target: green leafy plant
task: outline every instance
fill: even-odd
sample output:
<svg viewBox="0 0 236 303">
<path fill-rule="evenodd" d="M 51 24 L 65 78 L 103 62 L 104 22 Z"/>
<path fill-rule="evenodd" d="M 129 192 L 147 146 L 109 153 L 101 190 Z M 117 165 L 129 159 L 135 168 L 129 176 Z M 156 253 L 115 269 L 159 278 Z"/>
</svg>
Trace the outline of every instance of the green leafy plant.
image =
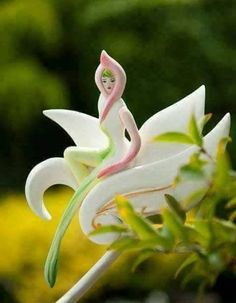
<svg viewBox="0 0 236 303">
<path fill-rule="evenodd" d="M 211 115 L 206 115 L 203 120 L 198 123 L 193 115 L 189 122 L 188 133 L 164 133 L 153 139 L 158 140 L 194 144 L 198 146 L 198 150 L 192 154 L 188 162 L 180 168 L 173 184 L 178 184 L 187 179 L 192 181 L 205 180 L 208 185 L 207 193 L 203 194 L 202 190 L 192 192 L 182 201 L 177 201 L 175 197 L 170 195 L 165 195 L 167 207 L 161 210 L 158 216 L 158 225 L 136 212 L 126 197 L 117 195 L 116 200 L 118 212 L 123 224 L 116 226 L 99 227 L 92 234 L 111 232 L 121 233 L 121 237 L 112 244 L 109 248 L 124 251 L 131 250 L 140 251 L 133 265 L 133 270 L 142 262 L 154 254 L 158 253 L 163 254 L 173 253 L 186 255 L 185 259 L 176 272 L 176 277 L 180 275 L 183 287 L 192 282 L 198 285 L 198 301 L 202 302 L 204 290 L 214 284 L 219 274 L 226 270 L 235 272 L 236 250 L 236 175 L 231 167 L 228 155 L 225 151 L 226 144 L 230 141 L 230 138 L 224 138 L 219 142 L 216 157 L 213 159 L 204 148 L 204 140 L 202 134 L 203 127 Z M 213 171 L 210 176 L 205 174 L 205 165 L 213 165 Z M 200 203 L 193 202 L 200 197 Z"/>
</svg>

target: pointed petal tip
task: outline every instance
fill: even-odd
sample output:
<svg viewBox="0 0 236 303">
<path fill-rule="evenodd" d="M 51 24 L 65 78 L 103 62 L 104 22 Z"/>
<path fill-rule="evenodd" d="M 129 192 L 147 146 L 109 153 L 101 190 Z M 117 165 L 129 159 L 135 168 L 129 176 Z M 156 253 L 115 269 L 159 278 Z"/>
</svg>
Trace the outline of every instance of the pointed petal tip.
<svg viewBox="0 0 236 303">
<path fill-rule="evenodd" d="M 220 123 L 224 123 L 228 125 L 230 124 L 231 120 L 231 116 L 229 112 L 228 113 L 227 112 L 219 122 L 218 125 Z"/>
<path fill-rule="evenodd" d="M 25 186 L 25 193 L 26 199 L 29 205 L 33 212 L 41 218 L 45 220 L 51 220 L 51 216 L 44 204 L 43 197 L 46 190 L 50 187 L 56 184 L 60 184 L 68 186 L 74 189 L 77 187 L 77 182 L 73 176 L 64 158 L 50 158 L 38 164 L 32 169 L 27 178 Z"/>
<path fill-rule="evenodd" d="M 27 178 L 25 186 L 25 194 L 26 200 L 30 208 L 36 215 L 42 219 L 46 220 L 50 220 L 51 218 L 51 216 L 44 205 L 43 201 L 34 197 L 35 193 L 34 187 L 32 185 L 33 174 L 32 171 L 31 171 Z"/>
<path fill-rule="evenodd" d="M 48 211 L 46 210 L 47 211 L 43 212 L 43 216 L 40 217 L 43 219 L 49 221 L 53 218 L 52 217 Z"/>
<path fill-rule="evenodd" d="M 206 92 L 206 88 L 205 85 L 201 85 L 203 86 L 200 86 L 201 91 L 205 99 Z"/>
<path fill-rule="evenodd" d="M 100 61 L 102 65 L 107 65 L 108 64 L 110 60 L 110 56 L 108 54 L 105 50 L 102 50 L 100 58 Z"/>
<path fill-rule="evenodd" d="M 42 215 L 41 213 L 40 218 L 46 221 L 50 221 L 52 218 L 52 216 L 48 213 L 49 214 L 44 214 Z M 38 212 L 37 215 L 39 216 Z"/>
<path fill-rule="evenodd" d="M 37 215 L 42 219 L 48 221 L 49 221 L 53 218 L 52 217 L 48 211 L 47 210 L 43 203 L 43 201 L 41 202 L 42 208 L 41 210 L 36 210 L 32 205 L 32 208 L 30 204 L 30 206 L 33 212 Z"/>
<path fill-rule="evenodd" d="M 201 94 L 202 99 L 205 99 L 206 89 L 205 85 L 202 85 L 197 89 L 194 91 L 199 94 L 200 96 Z"/>
<path fill-rule="evenodd" d="M 53 117 L 53 114 L 56 113 L 60 112 L 62 110 L 58 109 L 46 109 L 48 110 L 43 110 L 43 115 L 44 115 L 49 118 Z"/>
<path fill-rule="evenodd" d="M 27 197 L 27 201 L 30 208 L 37 216 L 44 220 L 49 221 L 53 218 L 52 217 L 45 207 L 44 206 L 41 210 L 37 209 L 36 208 L 34 205 L 35 203 L 34 202 L 32 203 Z"/>
<path fill-rule="evenodd" d="M 231 115 L 228 111 L 228 113 L 226 113 L 224 117 L 223 116 L 222 121 L 225 121 L 226 124 L 228 129 L 230 129 L 231 121 Z"/>
<path fill-rule="evenodd" d="M 52 218 L 52 217 L 46 208 L 43 201 L 39 201 L 41 202 L 39 204 L 34 198 L 33 200 L 33 195 L 32 191 L 30 187 L 30 182 L 26 182 L 25 191 L 26 200 L 31 210 L 39 217 L 44 220 L 50 221 Z"/>
<path fill-rule="evenodd" d="M 198 88 L 204 91 L 206 90 L 206 86 L 203 84 Z"/>
<path fill-rule="evenodd" d="M 52 119 L 53 115 L 53 114 L 55 110 L 51 109 L 47 109 L 49 110 L 44 110 L 43 113 L 43 115 L 50 119 Z"/>
<path fill-rule="evenodd" d="M 231 115 L 228 111 L 228 113 L 226 113 L 224 117 L 228 119 L 231 119 Z"/>
<path fill-rule="evenodd" d="M 102 50 L 101 55 L 108 55 L 106 51 L 104 50 Z"/>
<path fill-rule="evenodd" d="M 48 113 L 49 112 L 52 110 L 48 109 L 46 110 L 43 110 L 42 112 L 46 117 Z"/>
<path fill-rule="evenodd" d="M 202 85 L 194 91 L 189 96 L 191 101 L 192 99 L 193 105 L 195 109 L 194 111 L 196 115 L 200 118 L 204 115 L 205 109 L 205 85 Z"/>
</svg>

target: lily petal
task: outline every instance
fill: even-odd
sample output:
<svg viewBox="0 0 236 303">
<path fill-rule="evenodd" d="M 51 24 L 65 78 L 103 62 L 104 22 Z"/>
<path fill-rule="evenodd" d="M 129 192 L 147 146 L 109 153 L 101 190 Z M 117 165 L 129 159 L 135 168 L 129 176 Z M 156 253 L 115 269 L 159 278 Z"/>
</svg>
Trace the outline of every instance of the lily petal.
<svg viewBox="0 0 236 303">
<path fill-rule="evenodd" d="M 50 158 L 40 163 L 33 168 L 28 176 L 26 181 L 25 190 L 26 198 L 31 209 L 39 216 L 44 219 L 50 220 L 51 216 L 47 210 L 44 204 L 43 199 L 44 192 L 50 187 L 56 184 L 60 184 L 68 186 L 75 190 L 78 188 L 78 184 L 76 180 L 72 174 L 64 158 Z"/>
<path fill-rule="evenodd" d="M 81 147 L 92 148 L 102 148 L 108 145 L 108 139 L 101 130 L 99 124 L 99 120 L 92 116 L 82 113 L 76 111 L 68 110 L 54 109 L 56 110 L 47 110 L 43 111 L 43 114 L 61 126 L 69 135 L 73 140 L 75 144 Z"/>
<path fill-rule="evenodd" d="M 230 115 L 228 112 L 215 127 L 213 130 L 204 137 L 204 146 L 208 154 L 212 156 L 213 160 L 216 156 L 217 148 L 219 141 L 223 138 L 228 136 L 229 135 L 230 125 Z M 199 191 L 203 189 L 207 186 L 206 180 L 198 180 L 200 181 L 194 180 L 190 180 L 192 181 L 181 182 L 174 190 L 173 194 L 177 199 L 178 200 L 183 200 L 190 195 L 195 192 L 199 190 Z M 211 172 L 213 168 L 212 164 L 207 164 L 206 168 L 206 172 L 211 173 Z M 191 205 L 193 205 L 198 202 L 201 197 L 201 195 L 199 198 L 198 196 L 198 201 L 194 201 Z M 204 193 L 202 193 L 202 197 L 204 196 Z"/>
<path fill-rule="evenodd" d="M 157 213 L 161 205 L 165 204 L 164 195 L 166 193 L 174 194 L 171 185 L 180 167 L 187 162 L 191 154 L 198 149 L 195 145 L 176 155 L 163 160 L 140 166 L 120 172 L 105 179 L 95 186 L 85 198 L 80 209 L 80 225 L 85 234 L 89 234 L 94 229 L 93 225 L 94 219 L 101 208 L 110 201 L 113 201 L 115 195 L 120 194 L 127 195 L 131 194 L 130 200 L 135 208 L 141 209 L 146 207 L 145 211 L 153 211 L 155 208 Z M 230 124 L 230 116 L 228 113 L 205 138 L 204 141 L 206 150 L 214 157 L 217 147 L 217 145 L 221 138 L 228 136 Z M 95 242 L 105 244 L 110 243 L 115 240 L 113 234 L 93 237 L 91 239 Z M 114 208 L 113 213 L 108 211 L 101 218 L 101 223 L 99 217 L 97 223 L 103 224 L 103 217 L 106 217 L 106 221 L 110 224 L 114 223 Z M 186 194 L 184 187 L 180 193 L 179 191 L 179 196 L 184 197 Z M 148 195 L 144 196 L 143 193 L 146 189 Z M 137 194 L 132 197 L 132 193 L 136 193 Z"/>
<path fill-rule="evenodd" d="M 169 132 L 169 131 L 186 132 L 187 130 L 188 123 L 193 113 L 198 121 L 204 114 L 205 98 L 205 86 L 202 86 L 195 91 L 178 102 L 162 110 L 154 115 L 145 122 L 139 131 L 142 141 L 142 145 L 139 153 L 135 161 L 135 166 L 153 162 L 159 160 L 172 156 L 180 152 L 189 147 L 189 145 L 176 143 L 153 142 L 152 138 L 162 133 Z"/>
</svg>

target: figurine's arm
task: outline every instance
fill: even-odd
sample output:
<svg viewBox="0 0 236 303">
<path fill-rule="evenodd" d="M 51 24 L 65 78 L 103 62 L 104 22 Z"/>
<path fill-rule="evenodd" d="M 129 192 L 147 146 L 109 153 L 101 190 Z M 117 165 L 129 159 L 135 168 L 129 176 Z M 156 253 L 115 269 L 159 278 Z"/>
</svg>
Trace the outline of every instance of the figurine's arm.
<svg viewBox="0 0 236 303">
<path fill-rule="evenodd" d="M 98 177 L 101 177 L 109 175 L 120 171 L 127 167 L 128 164 L 135 158 L 139 151 L 141 146 L 141 139 L 134 119 L 131 113 L 126 107 L 122 107 L 119 112 L 120 118 L 126 129 L 127 130 L 131 140 L 131 144 L 127 154 L 119 161 L 101 170 L 99 174 L 98 173 Z"/>
<path fill-rule="evenodd" d="M 100 121 L 102 122 L 105 118 L 110 110 L 114 102 L 118 100 L 122 97 L 123 92 L 125 88 L 126 82 L 126 76 L 125 72 L 119 63 L 112 58 L 104 51 L 102 51 L 100 59 L 100 64 L 97 69 L 95 73 L 95 80 L 96 84 L 102 95 L 106 97 L 106 103 L 100 117 Z M 102 73 L 104 69 L 108 69 L 112 72 L 113 76 L 114 74 L 115 84 L 111 92 L 111 93 L 108 94 L 105 89 L 102 82 Z"/>
</svg>

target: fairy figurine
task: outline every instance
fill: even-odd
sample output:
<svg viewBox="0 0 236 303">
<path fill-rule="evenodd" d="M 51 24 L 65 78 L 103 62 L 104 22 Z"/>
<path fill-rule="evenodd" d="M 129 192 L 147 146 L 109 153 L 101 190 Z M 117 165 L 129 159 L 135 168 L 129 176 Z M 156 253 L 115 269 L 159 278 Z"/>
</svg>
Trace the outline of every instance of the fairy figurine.
<svg viewBox="0 0 236 303">
<path fill-rule="evenodd" d="M 157 113 L 147 120 L 139 130 L 134 119 L 122 98 L 126 83 L 126 75 L 121 65 L 106 53 L 102 51 L 99 65 L 95 74 L 95 81 L 100 93 L 98 104 L 98 118 L 79 112 L 67 110 L 45 110 L 44 114 L 63 128 L 71 136 L 76 146 L 67 147 L 64 152 L 64 157 L 52 158 L 45 160 L 34 167 L 27 178 L 25 191 L 27 200 L 31 208 L 36 214 L 45 219 L 51 218 L 43 202 L 43 194 L 51 186 L 55 184 L 64 184 L 74 189 L 74 194 L 66 207 L 55 233 L 47 258 L 44 271 L 46 280 L 52 287 L 56 280 L 59 252 L 63 237 L 74 215 L 79 211 L 79 221 L 83 232 L 93 241 L 99 244 L 110 244 L 117 238 L 117 234 L 111 233 L 93 236 L 89 234 L 99 226 L 120 223 L 120 219 L 115 206 L 114 197 L 118 193 L 128 197 L 136 211 L 145 216 L 159 213 L 160 209 L 165 203 L 164 194 L 168 193 L 174 195 L 180 199 L 184 198 L 194 187 L 207 188 L 207 184 L 187 184 L 184 189 L 173 186 L 173 180 L 177 173 L 180 166 L 187 162 L 196 147 L 181 143 L 174 143 L 154 142 L 153 137 L 169 131 L 185 132 L 190 118 L 193 114 L 198 121 L 204 114 L 205 90 L 204 85 L 178 102 Z M 120 255 L 114 251 L 108 251 L 98 262 L 78 283 L 61 302 L 75 302 L 70 300 L 73 296 L 77 299 L 90 287 L 104 270 Z M 230 118 L 228 113 L 204 139 L 204 147 L 210 155 L 214 156 L 218 141 L 229 134 Z"/>
</svg>

